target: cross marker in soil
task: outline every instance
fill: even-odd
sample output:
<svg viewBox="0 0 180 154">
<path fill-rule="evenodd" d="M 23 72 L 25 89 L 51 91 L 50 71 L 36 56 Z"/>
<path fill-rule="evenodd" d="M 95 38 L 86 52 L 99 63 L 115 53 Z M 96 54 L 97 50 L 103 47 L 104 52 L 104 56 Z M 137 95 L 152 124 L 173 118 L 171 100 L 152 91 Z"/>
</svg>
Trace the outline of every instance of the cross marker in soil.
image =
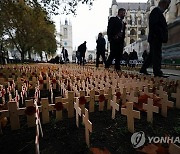
<svg viewBox="0 0 180 154">
<path fill-rule="evenodd" d="M 176 93 L 172 93 L 172 97 L 176 98 L 176 106 L 179 110 L 180 108 L 180 88 L 177 88 L 177 92 Z"/>
<path fill-rule="evenodd" d="M 83 122 L 85 125 L 85 131 L 86 143 L 88 146 L 89 147 L 90 147 L 89 140 L 89 132 L 92 132 L 92 124 L 89 120 L 89 116 L 88 111 L 85 107 L 85 116 L 83 113 Z"/>
<path fill-rule="evenodd" d="M 121 108 L 121 111 L 122 115 L 126 115 L 127 117 L 128 129 L 132 134 L 134 131 L 134 118 L 136 118 L 140 119 L 140 112 L 138 111 L 133 110 L 133 102 L 127 102 L 126 104 L 126 108 Z"/>
<path fill-rule="evenodd" d="M 119 106 L 116 102 L 117 98 L 116 96 L 113 96 L 113 100 L 111 100 L 112 114 L 112 119 L 116 118 L 115 117 L 116 110 L 119 111 Z"/>
<path fill-rule="evenodd" d="M 162 108 L 161 112 L 162 116 L 167 117 L 167 107 L 173 107 L 174 103 L 173 102 L 168 100 L 168 96 L 169 95 L 165 94 L 163 96 L 162 103 L 161 101 Z"/>
<path fill-rule="evenodd" d="M 147 104 L 143 104 L 143 109 L 148 111 L 146 111 L 147 113 L 147 121 L 152 123 L 153 121 L 153 112 L 158 113 L 159 112 L 159 108 L 157 106 L 153 106 L 153 99 L 148 98 L 148 103 Z"/>
<path fill-rule="evenodd" d="M 76 111 L 76 126 L 79 127 L 79 116 L 81 116 L 81 108 L 79 106 L 79 97 L 78 99 L 77 97 L 76 102 L 74 102 L 74 107 Z"/>
</svg>

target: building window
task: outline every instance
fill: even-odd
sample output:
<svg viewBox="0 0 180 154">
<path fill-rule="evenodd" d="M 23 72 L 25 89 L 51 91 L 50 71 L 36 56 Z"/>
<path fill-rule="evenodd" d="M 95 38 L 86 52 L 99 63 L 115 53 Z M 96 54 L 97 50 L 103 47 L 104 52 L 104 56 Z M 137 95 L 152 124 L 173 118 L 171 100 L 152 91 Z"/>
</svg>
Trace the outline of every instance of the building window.
<svg viewBox="0 0 180 154">
<path fill-rule="evenodd" d="M 63 32 L 64 30 L 64 38 L 66 39 L 68 36 L 68 32 L 67 28 L 64 28 Z"/>
<path fill-rule="evenodd" d="M 143 28 L 141 31 L 141 35 L 145 35 L 145 30 Z"/>
<path fill-rule="evenodd" d="M 142 19 L 138 20 L 138 24 L 141 25 L 141 20 Z"/>
<path fill-rule="evenodd" d="M 64 42 L 64 46 L 67 46 L 67 42 Z"/>
<path fill-rule="evenodd" d="M 136 35 L 136 32 L 133 28 L 130 32 L 130 35 Z"/>
</svg>

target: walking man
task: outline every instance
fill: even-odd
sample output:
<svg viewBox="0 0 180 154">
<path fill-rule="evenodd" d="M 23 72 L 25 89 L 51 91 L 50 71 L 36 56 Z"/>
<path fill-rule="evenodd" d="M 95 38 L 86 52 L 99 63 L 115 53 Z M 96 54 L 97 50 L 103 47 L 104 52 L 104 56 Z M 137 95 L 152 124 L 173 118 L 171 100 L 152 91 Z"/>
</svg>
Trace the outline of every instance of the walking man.
<svg viewBox="0 0 180 154">
<path fill-rule="evenodd" d="M 109 68 L 112 63 L 112 60 L 115 59 L 115 70 L 121 70 L 120 67 L 120 59 L 121 61 L 124 46 L 125 30 L 125 22 L 124 24 L 123 20 L 125 16 L 126 10 L 124 8 L 120 8 L 118 11 L 118 15 L 116 17 L 112 17 L 109 19 L 107 31 L 108 39 L 110 42 L 110 54 L 107 61 L 105 65 L 105 68 Z"/>
<path fill-rule="evenodd" d="M 86 47 L 86 41 L 83 42 L 85 43 L 83 43 L 78 47 L 78 51 L 80 54 L 80 66 L 81 64 L 84 65 L 85 63 L 85 53 L 87 48 Z"/>
<path fill-rule="evenodd" d="M 149 75 L 146 69 L 152 64 L 153 66 L 153 72 L 154 76 L 165 77 L 163 74 L 163 72 L 161 70 L 162 52 L 162 43 L 167 43 L 168 39 L 168 32 L 166 20 L 163 14 L 165 10 L 169 7 L 171 1 L 169 0 L 160 0 L 157 7 L 154 8 L 151 12 L 149 18 L 149 30 L 148 41 L 150 45 L 150 51 L 148 56 L 142 66 L 139 72 L 148 75 Z"/>
</svg>

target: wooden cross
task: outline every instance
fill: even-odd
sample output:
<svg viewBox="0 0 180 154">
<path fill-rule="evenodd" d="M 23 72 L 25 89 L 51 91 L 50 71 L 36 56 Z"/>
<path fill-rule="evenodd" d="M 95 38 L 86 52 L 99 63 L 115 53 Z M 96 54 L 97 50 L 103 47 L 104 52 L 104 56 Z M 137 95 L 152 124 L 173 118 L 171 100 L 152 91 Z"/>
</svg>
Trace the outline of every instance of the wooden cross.
<svg viewBox="0 0 180 154">
<path fill-rule="evenodd" d="M 81 108 L 79 106 L 79 97 L 78 99 L 77 97 L 76 102 L 74 102 L 74 108 L 76 111 L 76 126 L 79 127 L 79 116 L 81 116 Z"/>
<path fill-rule="evenodd" d="M 35 125 L 35 114 L 34 114 L 30 116 L 27 115 L 27 119 L 28 127 L 34 127 Z M 34 103 L 32 99 L 30 100 L 25 100 L 25 103 L 26 107 L 33 106 L 34 106 Z"/>
<path fill-rule="evenodd" d="M 89 140 L 89 132 L 92 132 L 92 124 L 89 120 L 89 116 L 88 111 L 85 107 L 85 116 L 83 113 L 83 122 L 85 125 L 85 133 L 86 143 L 88 146 L 89 147 L 90 147 Z"/>
<path fill-rule="evenodd" d="M 127 96 L 127 98 L 129 102 L 133 102 L 138 103 L 138 97 L 135 97 L 134 95 L 134 91 L 135 90 L 131 91 L 130 95 Z"/>
<path fill-rule="evenodd" d="M 162 86 L 160 86 L 158 91 L 157 89 L 156 92 L 159 96 L 160 97 L 162 98 L 165 92 L 164 91 Z"/>
<path fill-rule="evenodd" d="M 115 117 L 116 110 L 119 111 L 119 105 L 115 102 L 117 101 L 117 97 L 115 96 L 113 96 L 113 101 L 112 99 L 110 104 L 112 108 L 112 119 L 116 118 Z"/>
<path fill-rule="evenodd" d="M 134 131 L 134 118 L 136 118 L 140 119 L 140 112 L 135 110 L 133 110 L 133 102 L 127 102 L 126 104 L 126 108 L 121 108 L 121 111 L 122 115 L 126 115 L 127 117 L 128 129 L 132 134 Z"/>
<path fill-rule="evenodd" d="M 162 107 L 161 112 L 162 116 L 167 117 L 167 107 L 173 107 L 174 103 L 173 102 L 168 100 L 168 95 L 166 94 L 164 94 L 163 97 L 161 104 Z"/>
<path fill-rule="evenodd" d="M 144 87 L 143 90 L 144 88 L 144 93 L 142 90 L 140 94 L 143 95 L 145 94 L 151 97 L 153 97 L 153 93 L 149 93 L 148 87 Z"/>
<path fill-rule="evenodd" d="M 176 108 L 180 109 L 180 88 L 177 88 L 177 92 L 176 93 L 172 93 L 172 97 L 176 98 Z"/>
<path fill-rule="evenodd" d="M 123 88 L 122 99 L 122 104 L 125 104 L 126 102 L 127 93 L 126 92 L 126 88 Z"/>
<path fill-rule="evenodd" d="M 146 104 L 143 103 L 143 109 L 146 110 L 147 114 L 147 121 L 152 123 L 153 121 L 153 112 L 158 113 L 159 113 L 159 107 L 155 106 L 153 106 L 153 99 L 148 98 L 148 103 Z"/>
</svg>

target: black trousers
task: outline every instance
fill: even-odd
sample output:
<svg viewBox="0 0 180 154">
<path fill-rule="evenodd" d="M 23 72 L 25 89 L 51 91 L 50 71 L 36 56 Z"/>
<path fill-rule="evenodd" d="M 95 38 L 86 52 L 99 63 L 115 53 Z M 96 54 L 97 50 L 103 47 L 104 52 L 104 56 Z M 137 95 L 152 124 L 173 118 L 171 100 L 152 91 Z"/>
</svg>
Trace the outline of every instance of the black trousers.
<svg viewBox="0 0 180 154">
<path fill-rule="evenodd" d="M 80 54 L 80 65 L 83 65 L 84 67 L 85 63 L 85 53 L 81 53 L 83 54 Z"/>
<path fill-rule="evenodd" d="M 162 53 L 162 42 L 161 42 L 158 40 L 153 40 L 150 44 L 150 51 L 148 56 L 144 62 L 141 69 L 142 70 L 144 71 L 145 70 L 149 67 L 150 67 L 151 63 L 153 66 L 153 71 L 154 75 L 157 75 L 162 73 L 161 69 Z"/>
<path fill-rule="evenodd" d="M 100 51 L 97 51 L 96 56 L 96 67 L 99 67 L 99 60 L 100 56 L 101 56 L 104 63 L 106 63 L 105 52 L 104 50 L 104 52 Z"/>
<path fill-rule="evenodd" d="M 112 63 L 113 59 L 115 59 L 115 68 L 116 70 L 120 70 L 120 61 L 122 58 L 123 49 L 124 45 L 124 41 L 114 40 L 112 41 L 110 41 L 110 54 L 106 62 L 106 63 L 105 67 L 108 68 L 109 68 Z"/>
</svg>

